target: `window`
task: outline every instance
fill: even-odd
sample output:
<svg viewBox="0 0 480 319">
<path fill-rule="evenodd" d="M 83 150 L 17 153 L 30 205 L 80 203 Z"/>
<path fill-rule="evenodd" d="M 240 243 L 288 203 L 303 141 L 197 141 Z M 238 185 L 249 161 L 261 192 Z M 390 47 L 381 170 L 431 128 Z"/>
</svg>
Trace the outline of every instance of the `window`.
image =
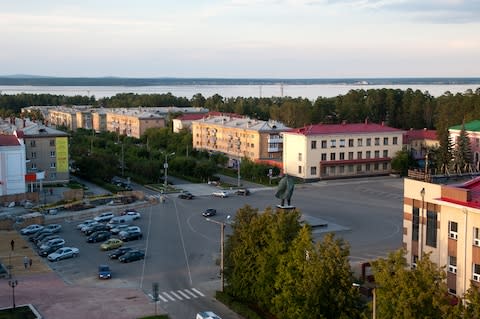
<svg viewBox="0 0 480 319">
<path fill-rule="evenodd" d="M 298 174 L 302 174 L 302 166 L 298 166 Z"/>
<path fill-rule="evenodd" d="M 251 143 L 250 146 L 252 148 L 254 148 L 254 143 Z"/>
<path fill-rule="evenodd" d="M 374 170 L 379 170 L 379 164 L 378 163 L 374 163 Z"/>
<path fill-rule="evenodd" d="M 317 167 L 313 166 L 312 165 L 310 174 L 314 176 L 318 175 L 317 174 Z"/>
<path fill-rule="evenodd" d="M 330 168 L 329 166 L 330 175 L 335 175 L 336 173 L 336 167 L 335 166 L 331 166 Z"/>
<path fill-rule="evenodd" d="M 426 245 L 432 247 L 436 248 L 437 246 L 437 212 L 431 211 L 427 211 L 427 215 L 426 234 Z"/>
<path fill-rule="evenodd" d="M 327 141 L 326 140 L 322 140 L 321 143 L 321 148 L 327 148 Z"/>
<path fill-rule="evenodd" d="M 302 161 L 302 153 L 298 153 L 298 161 Z"/>
<path fill-rule="evenodd" d="M 362 159 L 362 152 L 360 151 L 361 152 L 357 152 L 357 159 Z"/>
<path fill-rule="evenodd" d="M 456 239 L 458 238 L 458 224 L 457 222 L 449 221 L 448 226 L 449 224 L 448 230 L 449 228 L 449 238 Z"/>
<path fill-rule="evenodd" d="M 474 239 L 473 240 L 473 245 L 478 246 L 480 246 L 480 228 L 474 227 L 473 231 L 473 235 Z"/>
<path fill-rule="evenodd" d="M 317 141 L 311 141 L 311 149 L 316 149 L 317 145 Z"/>
<path fill-rule="evenodd" d="M 31 152 L 31 158 L 34 159 L 36 158 L 36 152 Z"/>
<path fill-rule="evenodd" d="M 375 144 L 376 146 L 380 145 L 380 138 L 376 137 L 378 138 L 375 138 Z"/>
<path fill-rule="evenodd" d="M 382 168 L 385 172 L 385 170 L 388 170 L 388 163 L 384 163 L 382 164 Z"/>
<path fill-rule="evenodd" d="M 340 167 L 339 165 L 339 173 L 343 174 L 345 171 L 345 166 L 341 165 Z"/>
<path fill-rule="evenodd" d="M 32 147 L 36 147 L 36 141 L 35 140 L 31 140 L 30 142 L 30 146 Z"/>
<path fill-rule="evenodd" d="M 37 169 L 36 163 L 32 163 L 31 165 L 31 169 Z"/>
<path fill-rule="evenodd" d="M 353 152 L 349 152 L 348 155 L 348 160 L 353 160 L 353 155 L 354 153 Z"/>
<path fill-rule="evenodd" d="M 55 151 L 51 151 L 50 153 L 50 157 L 55 157 Z"/>
<path fill-rule="evenodd" d="M 50 168 L 56 168 L 56 163 L 55 162 L 51 162 L 50 164 Z"/>
<path fill-rule="evenodd" d="M 345 160 L 345 154 L 346 153 L 342 152 L 340 153 L 339 154 L 339 159 L 341 160 Z"/>
<path fill-rule="evenodd" d="M 366 141 L 366 146 L 371 146 L 371 138 L 367 138 Z"/>
<path fill-rule="evenodd" d="M 50 146 L 55 146 L 55 140 L 53 139 L 54 140 L 50 140 Z"/>
<path fill-rule="evenodd" d="M 388 156 L 388 150 L 383 150 L 383 158 L 387 158 Z"/>
<path fill-rule="evenodd" d="M 365 166 L 366 171 L 370 171 L 371 169 L 371 164 L 367 163 Z"/>
<path fill-rule="evenodd" d="M 53 180 L 57 179 L 56 178 L 56 173 L 51 173 L 50 175 L 50 179 Z"/>
<path fill-rule="evenodd" d="M 376 150 L 374 154 L 376 154 L 374 156 L 376 157 L 374 158 L 379 158 L 379 152 L 377 149 L 377 152 Z"/>
<path fill-rule="evenodd" d="M 330 160 L 333 161 L 336 159 L 336 153 L 330 153 Z"/>
<path fill-rule="evenodd" d="M 321 159 L 322 161 L 326 161 L 327 159 L 327 154 L 326 153 L 322 153 L 321 155 Z"/>
<path fill-rule="evenodd" d="M 340 139 L 339 143 L 339 147 L 343 148 L 344 146 L 345 148 L 345 139 Z"/>
<path fill-rule="evenodd" d="M 362 164 L 361 166 L 360 164 L 356 166 L 356 169 L 357 173 L 362 171 Z"/>
<path fill-rule="evenodd" d="M 419 208 L 417 207 L 413 207 L 412 213 L 413 217 L 412 222 L 412 241 L 418 241 L 419 237 Z"/>
<path fill-rule="evenodd" d="M 448 256 L 448 272 L 455 273 L 457 272 L 457 260 L 456 256 Z"/>
<path fill-rule="evenodd" d="M 480 265 L 478 264 L 473 264 L 473 280 L 479 282 L 480 282 Z"/>
<path fill-rule="evenodd" d="M 384 137 L 383 140 L 383 145 L 388 145 L 388 137 Z"/>
<path fill-rule="evenodd" d="M 364 141 L 360 138 L 358 139 L 357 140 L 357 146 L 360 147 L 362 146 L 363 142 Z"/>
<path fill-rule="evenodd" d="M 354 140 L 353 139 L 349 139 L 348 141 L 348 145 L 349 147 L 353 147 L 354 145 Z"/>
<path fill-rule="evenodd" d="M 393 145 L 397 145 L 398 143 L 398 137 L 393 137 L 392 139 L 392 143 Z"/>
<path fill-rule="evenodd" d="M 354 169 L 353 165 L 348 165 L 348 172 L 353 173 Z"/>
<path fill-rule="evenodd" d="M 336 141 L 337 140 L 333 139 L 331 141 L 331 148 L 335 148 L 336 146 Z"/>
<path fill-rule="evenodd" d="M 371 151 L 366 151 L 366 158 L 369 159 L 371 158 Z"/>
</svg>

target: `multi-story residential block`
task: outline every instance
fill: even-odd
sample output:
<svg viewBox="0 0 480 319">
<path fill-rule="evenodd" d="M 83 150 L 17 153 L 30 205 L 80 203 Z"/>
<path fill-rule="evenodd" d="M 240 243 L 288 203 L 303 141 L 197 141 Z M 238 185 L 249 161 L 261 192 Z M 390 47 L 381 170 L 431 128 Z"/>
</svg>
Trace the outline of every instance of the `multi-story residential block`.
<svg viewBox="0 0 480 319">
<path fill-rule="evenodd" d="M 393 156 L 402 149 L 402 135 L 404 131 L 381 124 L 369 123 L 364 123 L 320 124 L 307 126 L 282 133 L 283 137 L 283 165 L 284 173 L 293 176 L 306 180 L 316 180 L 330 178 L 379 175 L 389 174 L 391 170 L 390 162 Z"/>
<path fill-rule="evenodd" d="M 25 178 L 26 171 L 25 160 L 25 147 L 22 140 L 17 138 L 15 135 L 0 135 L 0 196 L 25 193 L 26 189 Z"/>
<path fill-rule="evenodd" d="M 290 129 L 278 121 L 264 121 L 252 119 L 245 117 L 221 116 L 209 116 L 192 122 L 193 148 L 200 150 L 204 150 L 223 153 L 233 159 L 247 158 L 251 160 L 256 161 L 264 159 L 269 160 L 281 160 L 282 156 L 282 138 L 280 133 Z"/>
<path fill-rule="evenodd" d="M 68 140 L 69 134 L 40 124 L 32 123 L 32 125 L 17 129 L 17 136 L 22 139 L 25 145 L 25 155 L 27 162 L 27 173 L 33 173 L 44 172 L 43 184 L 47 184 L 64 183 L 69 181 L 69 149 Z"/>
<path fill-rule="evenodd" d="M 403 138 L 403 142 L 409 152 L 410 151 L 414 159 L 422 165 L 424 162 L 428 151 L 432 149 L 438 148 L 440 146 L 436 131 L 434 130 L 429 130 L 425 129 L 421 130 L 415 130 L 411 129 L 411 130 L 405 132 Z"/>
<path fill-rule="evenodd" d="M 161 128 L 166 126 L 165 117 L 152 113 L 133 110 L 127 110 L 120 113 L 107 113 L 106 115 L 107 131 L 123 135 L 139 138 L 144 134 L 147 129 L 152 128 Z"/>
<path fill-rule="evenodd" d="M 449 128 L 449 133 L 452 143 L 456 144 L 461 131 L 463 125 L 468 136 L 470 141 L 470 145 L 472 153 L 473 167 L 480 171 L 480 120 L 476 120 L 463 124 L 453 126 Z"/>
<path fill-rule="evenodd" d="M 199 113 L 192 113 L 184 114 L 172 120 L 173 126 L 173 132 L 176 133 L 180 132 L 181 130 L 186 129 L 191 131 L 192 129 L 192 121 L 199 120 L 205 117 L 212 116 L 227 116 L 231 117 L 242 118 L 242 117 L 243 116 L 232 113 L 225 114 L 227 113 L 216 112 L 214 110 L 213 112 L 203 113 L 205 112 Z"/>
<path fill-rule="evenodd" d="M 430 259 L 440 267 L 446 267 L 448 292 L 461 298 L 472 285 L 480 288 L 480 177 L 461 184 L 448 185 L 444 179 L 440 183 L 419 181 L 405 178 L 404 185 L 403 226 L 403 243 L 407 260 L 411 266 L 415 267 L 417 261 L 428 253 Z"/>
</svg>

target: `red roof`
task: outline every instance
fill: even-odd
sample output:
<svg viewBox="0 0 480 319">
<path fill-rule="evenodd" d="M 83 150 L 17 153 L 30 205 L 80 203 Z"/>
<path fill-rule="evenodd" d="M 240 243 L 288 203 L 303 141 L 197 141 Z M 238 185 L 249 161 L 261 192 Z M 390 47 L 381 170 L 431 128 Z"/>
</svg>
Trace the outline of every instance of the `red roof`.
<svg viewBox="0 0 480 319">
<path fill-rule="evenodd" d="M 402 130 L 387 126 L 383 124 L 379 124 L 366 122 L 364 123 L 352 123 L 330 124 L 319 124 L 307 126 L 300 128 L 287 131 L 289 133 L 296 133 L 306 135 L 339 134 L 355 134 L 366 133 L 389 132 L 401 132 Z"/>
<path fill-rule="evenodd" d="M 198 120 L 206 116 L 205 114 L 185 114 L 178 117 L 178 119 L 182 121 L 197 120 Z"/>
<path fill-rule="evenodd" d="M 16 136 L 12 135 L 0 135 L 0 146 L 16 146 L 20 145 L 20 144 Z"/>
<path fill-rule="evenodd" d="M 405 132 L 403 141 L 408 144 L 409 143 L 414 140 L 438 140 L 437 133 L 435 130 L 430 130 L 425 129 L 421 130 L 410 130 Z"/>
</svg>

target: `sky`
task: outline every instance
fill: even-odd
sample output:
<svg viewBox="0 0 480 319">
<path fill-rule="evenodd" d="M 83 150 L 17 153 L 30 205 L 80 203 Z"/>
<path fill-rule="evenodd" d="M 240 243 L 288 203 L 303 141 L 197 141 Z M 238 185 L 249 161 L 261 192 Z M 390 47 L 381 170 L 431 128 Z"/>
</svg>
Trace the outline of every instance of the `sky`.
<svg viewBox="0 0 480 319">
<path fill-rule="evenodd" d="M 0 11 L 0 75 L 21 74 L 78 77 L 116 76 L 121 77 L 300 78 L 452 77 L 480 77 L 480 0 L 128 0 L 17 0 L 3 2 Z"/>
</svg>

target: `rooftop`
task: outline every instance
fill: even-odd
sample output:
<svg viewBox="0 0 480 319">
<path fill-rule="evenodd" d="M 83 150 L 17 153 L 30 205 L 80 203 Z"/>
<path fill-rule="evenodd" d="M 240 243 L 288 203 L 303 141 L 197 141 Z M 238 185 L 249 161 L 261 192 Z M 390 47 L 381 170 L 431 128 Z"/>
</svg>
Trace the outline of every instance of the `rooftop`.
<svg viewBox="0 0 480 319">
<path fill-rule="evenodd" d="M 437 134 L 436 130 L 429 130 L 425 129 L 419 130 L 415 130 L 411 129 L 411 130 L 405 132 L 403 142 L 407 144 L 414 140 L 438 140 Z"/>
<path fill-rule="evenodd" d="M 464 125 L 466 131 L 479 132 L 480 132 L 480 120 L 475 120 L 467 123 L 454 126 L 450 127 L 449 130 L 460 130 L 462 129 L 462 125 Z"/>
<path fill-rule="evenodd" d="M 16 136 L 14 135 L 0 135 L 0 146 L 17 146 L 21 145 Z"/>
<path fill-rule="evenodd" d="M 293 129 L 287 132 L 289 133 L 307 135 L 313 135 L 346 134 L 356 134 L 369 133 L 392 132 L 402 132 L 402 130 L 387 126 L 382 122 L 381 124 L 371 123 L 366 121 L 363 123 L 348 123 L 344 122 L 340 124 L 321 124 L 311 125 L 296 129 Z"/>
</svg>

